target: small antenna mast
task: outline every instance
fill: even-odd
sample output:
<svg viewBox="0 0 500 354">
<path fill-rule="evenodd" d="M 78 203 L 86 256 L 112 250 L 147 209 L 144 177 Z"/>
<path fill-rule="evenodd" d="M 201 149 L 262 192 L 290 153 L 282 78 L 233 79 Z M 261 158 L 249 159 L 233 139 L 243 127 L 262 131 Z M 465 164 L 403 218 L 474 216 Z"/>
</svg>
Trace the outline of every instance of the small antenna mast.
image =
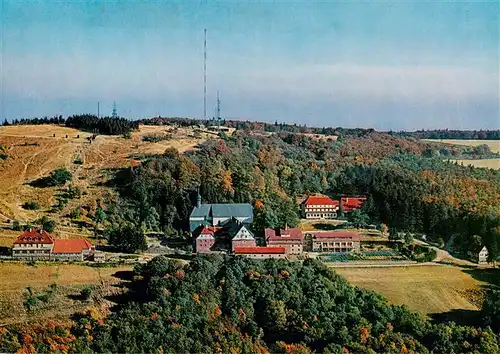
<svg viewBox="0 0 500 354">
<path fill-rule="evenodd" d="M 207 31 L 205 27 L 204 32 L 204 120 L 206 120 L 207 100 L 207 96 L 206 98 L 207 92 L 207 76 L 206 71 L 207 51 Z"/>
</svg>

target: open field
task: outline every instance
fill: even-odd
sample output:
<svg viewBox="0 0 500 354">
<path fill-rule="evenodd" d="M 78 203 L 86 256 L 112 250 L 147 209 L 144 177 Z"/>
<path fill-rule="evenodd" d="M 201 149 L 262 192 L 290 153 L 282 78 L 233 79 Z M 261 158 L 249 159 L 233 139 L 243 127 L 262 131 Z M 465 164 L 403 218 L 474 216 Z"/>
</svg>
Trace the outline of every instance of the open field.
<svg viewBox="0 0 500 354">
<path fill-rule="evenodd" d="M 93 301 L 86 302 L 75 298 L 79 293 L 83 286 L 91 284 L 97 286 L 108 295 L 114 293 L 121 292 L 119 288 L 114 287 L 120 280 L 112 275 L 116 272 L 130 270 L 131 266 L 125 266 L 113 268 L 96 268 L 73 264 L 38 264 L 34 266 L 27 266 L 22 263 L 6 262 L 0 264 L 0 324 L 15 323 L 43 318 L 45 320 L 49 318 L 68 318 L 70 314 L 88 307 L 107 305 Z M 55 297 L 29 314 L 23 305 L 25 289 L 30 286 L 36 294 L 47 290 L 48 286 L 54 283 L 58 285 Z"/>
<path fill-rule="evenodd" d="M 454 145 L 471 146 L 488 145 L 491 151 L 495 153 L 500 153 L 500 140 L 470 140 L 450 139 L 421 139 L 424 141 L 439 143 L 449 144 Z"/>
<path fill-rule="evenodd" d="M 479 168 L 483 168 L 500 169 L 500 158 L 496 159 L 488 159 L 468 160 L 449 160 L 453 162 L 457 161 L 459 164 L 463 164 L 465 166 L 466 166 L 470 165 Z"/>
<path fill-rule="evenodd" d="M 205 140 L 192 137 L 192 130 L 180 128 L 176 129 L 163 126 L 142 126 L 128 139 L 121 136 L 110 136 L 100 135 L 91 143 L 85 138 L 92 135 L 75 129 L 54 125 L 0 126 L 0 144 L 8 156 L 6 160 L 0 159 L 0 223 L 10 220 L 18 220 L 22 222 L 32 221 L 44 215 L 56 220 L 61 235 L 56 232 L 57 237 L 75 237 L 86 232 L 69 224 L 69 219 L 63 217 L 73 209 L 102 198 L 106 193 L 113 195 L 114 191 L 104 185 L 109 175 L 105 173 L 106 169 L 130 166 L 134 155 L 161 154 L 168 148 L 175 148 L 182 152 L 193 149 Z M 35 188 L 28 183 L 47 175 L 53 170 L 62 167 L 67 168 L 73 175 L 72 184 L 83 192 L 82 198 L 70 200 L 67 206 L 61 212 L 49 213 L 56 202 L 56 195 L 61 193 L 61 188 L 56 187 L 44 188 Z M 172 139 L 155 143 L 141 141 L 145 134 L 165 134 L 172 134 Z M 26 201 L 36 201 L 40 206 L 40 210 L 26 210 L 21 207 Z M 0 229 L 0 243 L 5 245 L 13 234 Z M 73 163 L 78 157 L 83 164 Z"/>
<path fill-rule="evenodd" d="M 471 302 L 469 294 L 476 292 L 487 283 L 474 278 L 470 273 L 479 272 L 487 272 L 487 270 L 473 270 L 469 272 L 459 267 L 443 265 L 428 265 L 430 266 L 371 268 L 335 268 L 336 272 L 343 276 L 351 283 L 362 288 L 373 290 L 383 295 L 392 303 L 398 305 L 407 305 L 410 309 L 424 314 L 441 313 L 457 309 L 472 310 L 478 310 L 477 306 Z"/>
</svg>

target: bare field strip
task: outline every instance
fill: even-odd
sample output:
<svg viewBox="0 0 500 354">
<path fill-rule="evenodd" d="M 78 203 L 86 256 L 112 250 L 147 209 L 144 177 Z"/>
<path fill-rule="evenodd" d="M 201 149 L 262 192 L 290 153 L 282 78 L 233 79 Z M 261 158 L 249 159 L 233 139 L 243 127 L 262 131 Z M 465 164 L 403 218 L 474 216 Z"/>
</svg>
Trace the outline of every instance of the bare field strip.
<svg viewBox="0 0 500 354">
<path fill-rule="evenodd" d="M 472 140 L 450 139 L 422 139 L 422 141 L 447 144 L 454 145 L 471 146 L 488 145 L 491 151 L 495 153 L 500 153 L 500 140 Z"/>
<path fill-rule="evenodd" d="M 474 167 L 481 168 L 500 169 L 500 158 L 498 159 L 487 159 L 469 160 L 465 159 L 457 160 L 451 160 L 449 161 L 455 162 L 455 161 L 465 166 L 469 166 L 469 165 Z"/>
<path fill-rule="evenodd" d="M 124 266 L 112 268 L 96 268 L 74 264 L 67 264 L 47 263 L 30 266 L 16 262 L 1 262 L 0 267 L 0 324 L 15 323 L 40 319 L 46 320 L 50 318 L 66 318 L 72 313 L 94 305 L 71 298 L 71 295 L 77 295 L 83 286 L 88 284 L 105 285 L 109 291 L 116 291 L 113 285 L 117 284 L 120 280 L 112 275 L 119 271 L 126 271 L 131 270 L 131 266 Z M 23 305 L 25 288 L 30 286 L 36 294 L 45 291 L 50 284 L 58 284 L 55 298 L 33 313 L 28 313 Z"/>
<path fill-rule="evenodd" d="M 414 267 L 360 268 L 335 268 L 334 271 L 343 276 L 352 284 L 360 287 L 378 292 L 387 298 L 389 302 L 398 305 L 407 305 L 412 311 L 417 311 L 425 315 L 429 314 L 446 312 L 457 309 L 472 310 L 478 310 L 477 306 L 471 303 L 464 294 L 468 291 L 480 289 L 485 283 L 475 279 L 461 268 L 453 266 L 434 265 Z"/>
</svg>

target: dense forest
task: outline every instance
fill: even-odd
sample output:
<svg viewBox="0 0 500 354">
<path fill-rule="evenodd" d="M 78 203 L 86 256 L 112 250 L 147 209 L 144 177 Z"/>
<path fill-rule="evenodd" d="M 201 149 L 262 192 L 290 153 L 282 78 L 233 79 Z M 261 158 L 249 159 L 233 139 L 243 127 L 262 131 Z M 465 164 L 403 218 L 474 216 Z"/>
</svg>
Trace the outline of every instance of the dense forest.
<svg viewBox="0 0 500 354">
<path fill-rule="evenodd" d="M 197 257 L 188 264 L 158 256 L 146 264 L 136 266 L 134 279 L 128 286 L 130 290 L 123 306 L 106 318 L 93 311 L 74 315 L 70 324 L 51 321 L 45 326 L 0 329 L 0 352 L 40 353 L 51 352 L 74 353 L 294 353 L 306 354 L 314 352 L 321 353 L 456 353 L 460 352 L 499 353 L 499 336 L 488 327 L 484 328 L 457 325 L 453 323 L 435 324 L 404 307 L 391 305 L 380 295 L 351 286 L 345 279 L 317 261 L 291 262 L 280 260 L 253 261 L 243 258 L 223 258 L 219 256 Z M 489 316 L 487 320 L 496 326 L 496 319 Z"/>
<path fill-rule="evenodd" d="M 95 115 L 87 114 L 82 115 L 74 115 L 67 118 L 65 122 L 65 126 L 79 129 L 85 131 L 108 135 L 125 135 L 131 133 L 133 130 L 138 129 L 138 123 L 124 118 L 114 117 L 104 117 L 100 118 Z"/>
<path fill-rule="evenodd" d="M 139 124 L 140 123 L 119 117 L 100 117 L 90 114 L 82 114 L 68 117 L 65 119 L 61 116 L 39 118 L 23 119 L 17 119 L 10 121 L 4 120 L 2 126 L 17 125 L 32 125 L 51 124 L 64 125 L 84 131 L 108 135 L 123 135 L 131 133 L 134 130 L 138 128 Z"/>
<path fill-rule="evenodd" d="M 141 167 L 122 171 L 113 182 L 116 187 L 121 188 L 126 207 L 113 208 L 117 224 L 123 219 L 149 229 L 164 231 L 168 235 L 186 235 L 188 218 L 198 187 L 204 201 L 212 203 L 233 202 L 248 202 L 254 205 L 255 220 L 253 229 L 259 236 L 265 227 L 294 226 L 298 223 L 298 207 L 295 197 L 311 193 L 324 193 L 335 197 L 344 194 L 364 195 L 369 197 L 363 211 L 370 216 L 372 223 L 385 223 L 395 231 L 400 231 L 426 234 L 432 239 L 445 241 L 451 249 L 466 257 L 483 244 L 487 245 L 492 259 L 499 255 L 500 221 L 500 172 L 489 169 L 476 169 L 447 162 L 426 152 L 435 149 L 447 149 L 411 139 L 394 137 L 375 132 L 363 137 L 351 137 L 328 141 L 291 133 L 281 133 L 269 136 L 252 136 L 243 131 L 230 137 L 210 140 L 200 145 L 196 151 L 181 155 L 175 150 L 167 150 L 163 155 L 145 159 Z"/>
</svg>

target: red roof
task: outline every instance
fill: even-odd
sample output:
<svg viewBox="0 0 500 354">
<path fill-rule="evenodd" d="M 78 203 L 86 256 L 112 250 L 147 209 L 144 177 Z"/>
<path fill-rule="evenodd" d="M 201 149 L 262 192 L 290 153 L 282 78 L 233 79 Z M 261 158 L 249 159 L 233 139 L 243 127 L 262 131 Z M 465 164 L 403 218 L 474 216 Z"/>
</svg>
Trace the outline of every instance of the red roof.
<svg viewBox="0 0 500 354">
<path fill-rule="evenodd" d="M 365 197 L 341 197 L 341 198 L 340 202 L 344 209 L 348 211 L 353 209 L 357 209 L 361 208 L 366 199 Z"/>
<path fill-rule="evenodd" d="M 237 254 L 285 254 L 285 248 L 283 247 L 235 247 L 233 251 Z"/>
<path fill-rule="evenodd" d="M 288 228 L 284 229 L 280 229 L 277 236 L 275 229 L 265 229 L 265 236 L 266 240 L 276 241 L 280 241 L 293 240 L 302 241 L 303 239 L 303 234 L 300 228 Z"/>
<path fill-rule="evenodd" d="M 64 254 L 65 253 L 80 253 L 84 250 L 89 250 L 93 247 L 91 243 L 85 239 L 81 238 L 77 239 L 54 239 L 54 245 L 52 253 Z"/>
<path fill-rule="evenodd" d="M 350 238 L 354 240 L 359 240 L 361 239 L 361 235 L 355 232 L 349 232 L 333 231 L 331 232 L 317 232 L 313 233 L 313 237 L 317 239 L 320 238 Z"/>
<path fill-rule="evenodd" d="M 304 203 L 306 206 L 319 205 L 327 205 L 338 206 L 340 201 L 332 200 L 330 197 L 326 196 L 309 196 Z"/>
<path fill-rule="evenodd" d="M 44 230 L 36 229 L 33 229 L 26 231 L 17 238 L 14 244 L 52 244 L 54 241 L 52 237 L 49 233 Z"/>
</svg>

